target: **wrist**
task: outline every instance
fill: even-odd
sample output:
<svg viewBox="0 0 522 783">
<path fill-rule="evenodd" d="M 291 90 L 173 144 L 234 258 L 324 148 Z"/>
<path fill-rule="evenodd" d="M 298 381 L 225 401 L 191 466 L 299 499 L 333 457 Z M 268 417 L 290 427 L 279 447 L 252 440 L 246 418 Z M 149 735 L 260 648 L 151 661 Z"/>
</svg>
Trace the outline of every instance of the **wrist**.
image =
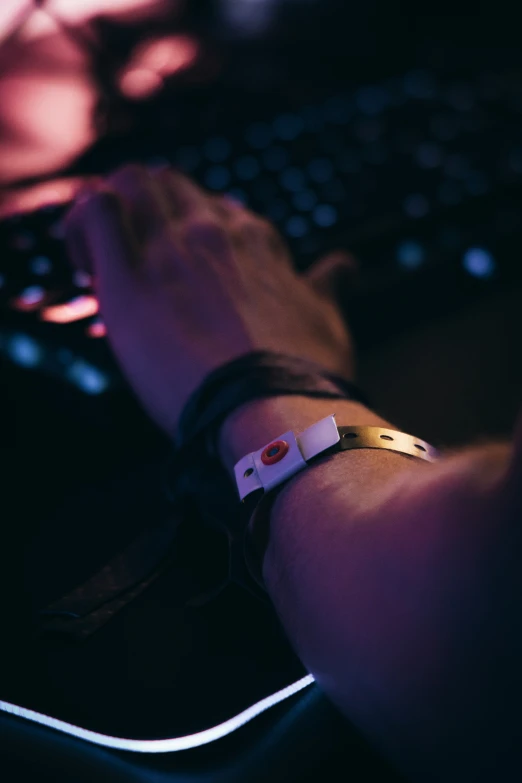
<svg viewBox="0 0 522 783">
<path fill-rule="evenodd" d="M 241 406 L 229 415 L 222 426 L 218 438 L 218 447 L 222 461 L 229 473 L 233 476 L 233 469 L 236 462 L 248 453 L 257 450 L 282 433 L 291 430 L 298 434 L 322 418 L 335 413 L 338 424 L 385 426 L 391 425 L 361 403 L 355 401 L 339 399 L 319 399 L 296 395 L 288 395 L 253 400 Z"/>
</svg>

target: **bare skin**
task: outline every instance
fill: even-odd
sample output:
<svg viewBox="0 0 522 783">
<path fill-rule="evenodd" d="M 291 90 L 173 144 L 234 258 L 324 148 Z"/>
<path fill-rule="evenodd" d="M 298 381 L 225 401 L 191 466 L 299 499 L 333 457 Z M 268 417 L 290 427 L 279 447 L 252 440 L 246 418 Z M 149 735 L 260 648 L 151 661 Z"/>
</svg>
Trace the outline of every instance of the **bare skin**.
<svg viewBox="0 0 522 783">
<path fill-rule="evenodd" d="M 471 447 L 431 465 L 390 452 L 365 450 L 346 452 L 296 476 L 282 492 L 274 508 L 264 570 L 267 589 L 299 656 L 331 699 L 404 774 L 414 781 L 490 781 L 494 775 L 521 777 L 520 724 L 516 711 L 522 696 L 520 604 L 521 590 L 522 430 L 519 425 L 513 443 Z M 332 272 L 332 258 L 317 267 L 313 280 L 296 276 L 283 243 L 270 225 L 236 205 L 206 194 L 177 173 L 125 167 L 79 199 L 68 218 L 68 236 L 72 260 L 94 273 L 103 315 L 114 351 L 149 415 L 173 438 L 183 405 L 211 369 L 252 350 L 271 349 L 314 360 L 347 377 L 354 377 L 353 347 L 347 328 L 327 290 L 325 271 Z M 338 424 L 392 425 L 358 403 L 318 401 L 297 396 L 252 402 L 230 415 L 221 432 L 221 456 L 229 471 L 239 458 L 290 428 L 298 432 L 325 416 L 336 412 Z"/>
</svg>

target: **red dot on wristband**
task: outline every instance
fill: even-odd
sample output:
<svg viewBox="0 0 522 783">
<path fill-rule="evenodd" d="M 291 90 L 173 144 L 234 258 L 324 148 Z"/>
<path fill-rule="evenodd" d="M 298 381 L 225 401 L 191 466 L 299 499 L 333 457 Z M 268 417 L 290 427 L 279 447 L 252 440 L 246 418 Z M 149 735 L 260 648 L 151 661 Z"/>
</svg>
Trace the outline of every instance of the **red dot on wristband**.
<svg viewBox="0 0 522 783">
<path fill-rule="evenodd" d="M 266 446 L 261 455 L 261 461 L 266 466 L 274 465 L 275 464 L 282 460 L 289 450 L 289 446 L 286 441 L 278 440 Z"/>
</svg>

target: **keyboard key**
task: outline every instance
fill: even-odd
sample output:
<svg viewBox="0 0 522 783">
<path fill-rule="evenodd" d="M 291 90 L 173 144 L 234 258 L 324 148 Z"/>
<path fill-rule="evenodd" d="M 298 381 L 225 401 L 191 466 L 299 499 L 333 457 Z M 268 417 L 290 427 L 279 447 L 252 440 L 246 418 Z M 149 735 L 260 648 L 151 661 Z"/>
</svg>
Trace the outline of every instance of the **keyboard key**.
<svg viewBox="0 0 522 783">
<path fill-rule="evenodd" d="M 29 267 L 32 273 L 39 276 L 43 276 L 48 274 L 51 272 L 53 265 L 51 260 L 46 256 L 40 255 L 33 257 L 29 263 Z"/>
<path fill-rule="evenodd" d="M 320 195 L 321 200 L 327 202 L 331 202 L 344 203 L 347 198 L 347 189 L 339 179 L 335 178 L 318 186 L 317 190 Z"/>
<path fill-rule="evenodd" d="M 193 172 L 200 165 L 201 159 L 200 153 L 196 147 L 188 146 L 179 147 L 175 154 L 175 165 L 185 172 Z"/>
<path fill-rule="evenodd" d="M 63 304 L 49 306 L 42 311 L 41 316 L 43 321 L 59 324 L 63 324 L 70 323 L 84 319 L 97 313 L 99 307 L 97 299 L 92 296 L 79 296 Z"/>
<path fill-rule="evenodd" d="M 443 170 L 446 176 L 457 179 L 464 179 L 469 171 L 469 162 L 461 155 L 454 154 L 447 157 L 444 163 Z"/>
<path fill-rule="evenodd" d="M 281 199 L 274 199 L 268 206 L 265 211 L 265 215 L 270 219 L 274 221 L 279 223 L 287 216 L 289 211 L 289 207 L 287 203 Z"/>
<path fill-rule="evenodd" d="M 281 186 L 287 190 L 295 192 L 305 188 L 305 176 L 303 171 L 295 167 L 291 167 L 281 172 L 280 179 Z"/>
<path fill-rule="evenodd" d="M 270 143 L 273 137 L 273 133 L 272 129 L 268 123 L 259 122 L 251 125 L 246 132 L 246 139 L 248 144 L 255 149 L 265 149 Z"/>
<path fill-rule="evenodd" d="M 325 109 L 314 105 L 310 105 L 303 108 L 300 113 L 304 123 L 305 130 L 310 133 L 317 133 L 324 127 L 325 115 Z"/>
<path fill-rule="evenodd" d="M 338 221 L 338 212 L 332 205 L 326 204 L 321 204 L 316 207 L 313 212 L 313 219 L 316 224 L 321 227 L 331 227 Z"/>
<path fill-rule="evenodd" d="M 285 113 L 276 118 L 273 123 L 274 132 L 276 136 L 283 140 L 288 141 L 294 140 L 304 129 L 304 120 L 298 115 L 287 113 Z"/>
<path fill-rule="evenodd" d="M 11 303 L 14 309 L 20 312 L 32 312 L 39 309 L 40 306 L 47 297 L 47 292 L 40 286 L 31 286 L 24 289 Z"/>
<path fill-rule="evenodd" d="M 418 194 L 411 194 L 404 200 L 404 210 L 407 216 L 414 218 L 421 218 L 428 214 L 429 210 L 429 203 L 425 196 Z"/>
<path fill-rule="evenodd" d="M 386 161 L 388 157 L 388 153 L 386 145 L 380 141 L 376 141 L 365 145 L 363 150 L 364 160 L 373 166 L 383 165 Z"/>
<path fill-rule="evenodd" d="M 435 97 L 436 93 L 436 84 L 433 75 L 426 71 L 420 70 L 414 70 L 405 75 L 403 79 L 403 88 L 404 92 L 408 97 L 419 100 L 428 100 Z"/>
<path fill-rule="evenodd" d="M 233 167 L 238 178 L 245 181 L 252 180 L 260 174 L 260 165 L 257 159 L 254 156 L 249 155 L 240 157 L 235 163 Z"/>
<path fill-rule="evenodd" d="M 458 111 L 466 112 L 473 108 L 475 101 L 474 93 L 470 85 L 469 85 L 463 83 L 451 85 L 447 91 L 446 96 L 448 102 L 452 107 Z"/>
<path fill-rule="evenodd" d="M 241 206 L 246 206 L 248 203 L 248 197 L 244 190 L 240 188 L 232 188 L 228 190 L 223 195 L 226 199 L 230 199 L 234 204 Z"/>
<path fill-rule="evenodd" d="M 342 154 L 346 146 L 346 134 L 343 132 L 333 128 L 329 127 L 323 130 L 318 138 L 318 150 L 319 150 L 329 156 L 332 157 Z"/>
<path fill-rule="evenodd" d="M 317 196 L 313 191 L 309 190 L 303 190 L 296 193 L 295 194 L 292 199 L 292 202 L 295 208 L 301 211 L 308 211 L 313 209 L 317 202 Z"/>
<path fill-rule="evenodd" d="M 382 129 L 381 124 L 377 119 L 371 118 L 362 118 L 355 123 L 353 129 L 354 134 L 359 141 L 364 144 L 376 141 L 381 134 Z"/>
<path fill-rule="evenodd" d="M 354 112 L 352 102 L 349 96 L 334 96 L 326 101 L 323 110 L 323 115 L 327 122 L 336 125 L 347 125 L 352 118 Z"/>
<path fill-rule="evenodd" d="M 355 96 L 355 100 L 358 108 L 363 113 L 370 116 L 374 116 L 380 114 L 388 105 L 390 101 L 390 96 L 387 90 L 380 87 L 374 87 L 370 86 L 358 90 Z"/>
<path fill-rule="evenodd" d="M 56 240 L 61 241 L 65 238 L 65 220 L 59 220 L 50 225 L 48 230 L 48 234 L 51 238 Z"/>
<path fill-rule="evenodd" d="M 269 148 L 264 152 L 262 157 L 265 168 L 266 168 L 270 171 L 276 172 L 282 170 L 288 163 L 288 152 L 282 147 L 275 146 Z"/>
<path fill-rule="evenodd" d="M 35 234 L 31 231 L 19 231 L 12 236 L 10 244 L 14 250 L 22 252 L 29 251 L 35 248 L 37 239 Z"/>
<path fill-rule="evenodd" d="M 411 270 L 419 268 L 422 264 L 425 257 L 425 253 L 424 249 L 420 243 L 414 240 L 405 240 L 398 245 L 396 252 L 396 257 L 398 262 L 401 267 Z"/>
<path fill-rule="evenodd" d="M 212 137 L 206 141 L 203 147 L 204 153 L 208 160 L 215 163 L 220 163 L 226 160 L 231 153 L 231 144 L 225 137 Z"/>
<path fill-rule="evenodd" d="M 486 194 L 489 189 L 488 178 L 481 172 L 475 172 L 471 171 L 465 181 L 465 186 L 468 193 L 473 196 L 478 196 Z"/>
<path fill-rule="evenodd" d="M 275 198 L 275 197 L 278 192 L 278 186 L 273 180 L 265 176 L 261 176 L 253 181 L 251 185 L 251 192 L 253 197 L 265 205 Z"/>
<path fill-rule="evenodd" d="M 26 368 L 34 368 L 40 363 L 43 357 L 42 349 L 35 339 L 25 334 L 15 334 L 7 338 L 6 345 L 7 353 L 12 360 L 17 364 Z"/>
<path fill-rule="evenodd" d="M 95 395 L 100 394 L 107 390 L 109 386 L 109 379 L 103 371 L 82 359 L 75 359 L 69 366 L 67 370 L 67 377 L 84 392 Z"/>
<path fill-rule="evenodd" d="M 307 167 L 307 173 L 311 180 L 317 183 L 323 183 L 333 178 L 334 173 L 333 165 L 330 160 L 326 158 L 319 158 L 311 161 Z"/>
<path fill-rule="evenodd" d="M 484 248 L 478 247 L 470 247 L 464 254 L 462 261 L 464 269 L 472 276 L 486 279 L 490 278 L 494 275 L 496 266 L 495 261 L 491 253 Z"/>
<path fill-rule="evenodd" d="M 91 275 L 82 270 L 76 270 L 73 275 L 73 281 L 75 286 L 79 288 L 91 288 L 93 284 L 93 280 Z"/>
<path fill-rule="evenodd" d="M 430 129 L 432 134 L 439 140 L 443 142 L 447 142 L 452 140 L 459 134 L 459 123 L 455 115 L 447 113 L 445 114 L 438 114 L 433 117 L 430 122 Z"/>
<path fill-rule="evenodd" d="M 361 154 L 355 149 L 348 148 L 341 153 L 337 158 L 337 166 L 340 171 L 344 173 L 353 174 L 361 170 L 362 164 Z"/>
<path fill-rule="evenodd" d="M 204 176 L 205 185 L 212 190 L 224 190 L 229 185 L 231 177 L 229 169 L 224 166 L 216 165 L 208 169 Z"/>
<path fill-rule="evenodd" d="M 105 324 L 99 320 L 95 320 L 87 327 L 86 332 L 89 337 L 94 338 L 102 338 L 106 337 L 107 331 Z"/>
<path fill-rule="evenodd" d="M 440 146 L 430 143 L 422 143 L 416 148 L 415 155 L 416 161 L 419 166 L 424 169 L 433 169 L 438 167 L 442 164 L 443 158 L 443 151 Z"/>
<path fill-rule="evenodd" d="M 462 247 L 463 239 L 461 228 L 454 225 L 443 225 L 438 232 L 437 238 L 437 242 L 440 248 L 447 252 L 453 253 Z"/>
<path fill-rule="evenodd" d="M 456 181 L 445 180 L 438 188 L 438 198 L 440 202 L 448 206 L 454 206 L 460 203 L 462 199 L 462 187 Z"/>
<path fill-rule="evenodd" d="M 285 224 L 285 231 L 288 236 L 294 238 L 299 238 L 305 236 L 309 230 L 309 225 L 306 219 L 298 214 L 288 219 Z"/>
</svg>

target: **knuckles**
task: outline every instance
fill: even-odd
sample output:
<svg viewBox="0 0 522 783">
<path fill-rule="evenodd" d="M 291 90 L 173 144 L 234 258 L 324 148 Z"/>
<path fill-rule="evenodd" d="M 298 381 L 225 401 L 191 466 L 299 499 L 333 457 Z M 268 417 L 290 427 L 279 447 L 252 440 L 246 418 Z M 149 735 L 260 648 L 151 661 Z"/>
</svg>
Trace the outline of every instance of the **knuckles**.
<svg viewBox="0 0 522 783">
<path fill-rule="evenodd" d="M 226 238 L 227 231 L 217 218 L 214 218 L 209 215 L 202 218 L 194 218 L 187 221 L 182 229 L 183 234 L 186 241 L 191 244 L 196 244 L 215 245 L 223 243 Z"/>
<path fill-rule="evenodd" d="M 93 189 L 89 188 L 79 193 L 73 205 L 65 217 L 65 225 L 66 231 L 70 226 L 78 226 L 96 219 L 101 211 L 114 213 L 118 212 L 120 208 L 120 204 L 118 196 L 114 193 L 106 189 L 101 188 Z"/>
<path fill-rule="evenodd" d="M 257 244 L 261 242 L 265 243 L 270 242 L 277 236 L 277 232 L 271 223 L 263 218 L 244 213 L 234 223 L 233 231 L 239 239 L 246 243 L 253 243 Z"/>
<path fill-rule="evenodd" d="M 127 183 L 142 184 L 150 178 L 150 171 L 145 167 L 136 163 L 127 163 L 113 170 L 107 178 L 107 182 L 120 183 L 124 184 Z"/>
<path fill-rule="evenodd" d="M 209 199 L 207 206 L 202 199 L 201 210 L 179 220 L 177 230 L 188 245 L 197 247 L 204 246 L 218 250 L 223 248 L 225 244 L 237 242 L 240 246 L 257 248 L 268 247 L 276 252 L 280 251 L 281 239 L 276 229 L 269 221 L 242 208 L 223 214 L 213 209 Z M 145 166 L 135 163 L 128 163 L 117 168 L 105 179 L 104 183 L 80 193 L 66 219 L 68 225 L 89 225 L 101 211 L 114 213 L 119 212 L 124 208 L 124 199 L 119 191 L 125 192 L 126 188 L 138 190 L 147 186 L 151 173 Z"/>
</svg>

